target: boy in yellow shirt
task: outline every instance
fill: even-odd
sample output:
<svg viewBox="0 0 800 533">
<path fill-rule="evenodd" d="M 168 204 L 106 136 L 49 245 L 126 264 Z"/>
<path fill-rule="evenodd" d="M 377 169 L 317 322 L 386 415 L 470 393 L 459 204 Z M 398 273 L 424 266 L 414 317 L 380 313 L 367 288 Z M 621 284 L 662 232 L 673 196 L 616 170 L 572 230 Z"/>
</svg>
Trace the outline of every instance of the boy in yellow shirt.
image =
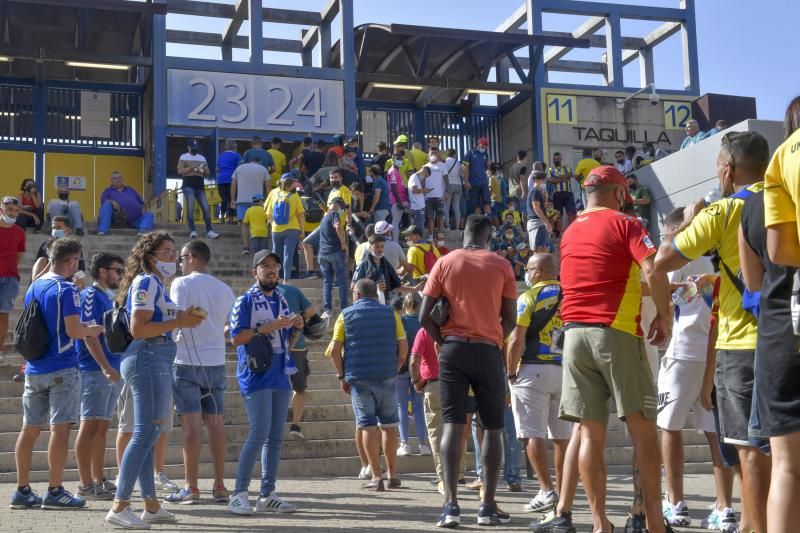
<svg viewBox="0 0 800 533">
<path fill-rule="evenodd" d="M 260 250 L 269 249 L 268 238 L 268 231 L 266 211 L 262 205 L 263 199 L 263 195 L 254 195 L 252 198 L 253 205 L 246 210 L 242 223 L 242 236 L 244 244 L 242 255 L 246 255 L 250 253 L 254 254 Z"/>
</svg>

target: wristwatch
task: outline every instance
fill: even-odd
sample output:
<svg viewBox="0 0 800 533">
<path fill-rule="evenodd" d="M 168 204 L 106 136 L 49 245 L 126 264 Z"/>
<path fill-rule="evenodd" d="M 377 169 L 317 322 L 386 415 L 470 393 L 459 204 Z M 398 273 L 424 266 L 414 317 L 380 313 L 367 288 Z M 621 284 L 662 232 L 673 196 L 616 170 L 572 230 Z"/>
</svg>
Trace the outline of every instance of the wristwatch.
<svg viewBox="0 0 800 533">
<path fill-rule="evenodd" d="M 517 378 L 517 374 L 512 374 L 514 375 L 507 375 L 507 378 L 509 381 Z"/>
<path fill-rule="evenodd" d="M 343 380 L 345 377 L 345 375 L 343 374 L 339 375 L 337 375 L 337 379 L 339 380 Z"/>
</svg>

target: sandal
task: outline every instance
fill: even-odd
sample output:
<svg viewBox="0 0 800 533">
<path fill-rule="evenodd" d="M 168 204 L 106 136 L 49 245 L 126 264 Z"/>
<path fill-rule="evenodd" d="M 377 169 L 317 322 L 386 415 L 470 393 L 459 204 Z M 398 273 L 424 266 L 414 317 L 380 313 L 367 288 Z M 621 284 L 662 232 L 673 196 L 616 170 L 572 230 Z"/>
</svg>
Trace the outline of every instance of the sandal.
<svg viewBox="0 0 800 533">
<path fill-rule="evenodd" d="M 378 492 L 382 492 L 386 490 L 384 485 L 383 478 L 378 480 L 373 480 L 367 483 L 362 486 L 363 489 Z"/>
</svg>

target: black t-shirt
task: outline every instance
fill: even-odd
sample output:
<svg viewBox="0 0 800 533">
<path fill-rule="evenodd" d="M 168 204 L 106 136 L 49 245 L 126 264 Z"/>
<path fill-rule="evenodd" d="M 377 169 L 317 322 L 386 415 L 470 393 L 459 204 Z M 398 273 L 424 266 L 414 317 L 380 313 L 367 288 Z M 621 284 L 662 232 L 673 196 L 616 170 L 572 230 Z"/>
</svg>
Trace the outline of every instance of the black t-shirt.
<svg viewBox="0 0 800 533">
<path fill-rule="evenodd" d="M 527 204 L 527 212 L 529 220 L 538 220 L 539 218 L 536 212 L 532 206 L 534 202 L 537 202 L 540 206 L 543 213 L 546 213 L 545 204 L 545 197 L 543 192 L 537 187 L 533 187 L 528 195 Z"/>
<path fill-rule="evenodd" d="M 392 290 L 399 288 L 402 284 L 393 267 L 383 256 L 380 261 L 378 266 L 374 263 L 370 254 L 356 267 L 352 282 L 354 283 L 364 278 L 370 279 L 377 284 L 382 279 L 386 285 L 386 290 L 384 295 L 388 304 Z"/>
<path fill-rule="evenodd" d="M 744 238 L 760 259 L 765 271 L 761 289 L 760 309 L 758 323 L 758 350 L 764 353 L 787 352 L 794 353 L 798 352 L 798 341 L 793 332 L 790 308 L 790 301 L 795 269 L 774 264 L 769 259 L 767 250 L 763 191 L 759 191 L 746 200 L 741 217 L 741 222 Z"/>
<path fill-rule="evenodd" d="M 37 252 L 36 259 L 43 258 L 47 259 L 49 262 L 50 256 L 50 248 L 55 239 L 52 238 L 42 242 Z M 79 263 L 79 267 L 78 267 L 80 271 L 86 271 L 86 268 L 82 252 L 81 253 Z"/>
<path fill-rule="evenodd" d="M 370 166 L 375 165 L 379 166 L 381 172 L 381 176 L 385 174 L 384 169 L 387 162 L 389 158 L 389 154 L 378 154 L 373 157 L 371 161 Z"/>
<path fill-rule="evenodd" d="M 308 169 L 308 174 L 312 175 L 318 171 L 322 166 L 324 162 L 325 158 L 325 154 L 314 150 L 307 152 L 307 155 L 304 150 L 304 154 L 303 159 Z"/>
</svg>

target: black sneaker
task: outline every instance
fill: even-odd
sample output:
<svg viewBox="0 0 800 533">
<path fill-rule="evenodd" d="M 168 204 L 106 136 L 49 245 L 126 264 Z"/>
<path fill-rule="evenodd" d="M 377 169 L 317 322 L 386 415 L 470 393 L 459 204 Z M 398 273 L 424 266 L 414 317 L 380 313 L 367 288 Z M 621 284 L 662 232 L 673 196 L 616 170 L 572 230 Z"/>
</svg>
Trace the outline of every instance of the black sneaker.
<svg viewBox="0 0 800 533">
<path fill-rule="evenodd" d="M 640 513 L 632 516 L 628 516 L 624 529 L 624 533 L 647 533 L 646 524 L 646 518 L 644 513 Z"/>
<path fill-rule="evenodd" d="M 508 523 L 511 519 L 509 514 L 500 510 L 496 503 L 492 504 L 482 503 L 478 511 L 477 524 L 488 526 Z"/>
<path fill-rule="evenodd" d="M 530 529 L 535 533 L 575 533 L 576 531 L 572 521 L 572 512 L 563 512 L 560 516 L 556 516 L 554 510 L 542 516 L 539 522 L 534 521 L 529 524 Z"/>
<path fill-rule="evenodd" d="M 443 510 L 438 519 L 435 525 L 438 527 L 451 529 L 460 525 L 460 507 L 455 503 L 448 503 L 443 508 Z"/>
<path fill-rule="evenodd" d="M 293 424 L 290 427 L 290 429 L 289 436 L 295 439 L 302 440 L 306 439 L 305 438 L 303 434 L 299 425 Z"/>
</svg>

